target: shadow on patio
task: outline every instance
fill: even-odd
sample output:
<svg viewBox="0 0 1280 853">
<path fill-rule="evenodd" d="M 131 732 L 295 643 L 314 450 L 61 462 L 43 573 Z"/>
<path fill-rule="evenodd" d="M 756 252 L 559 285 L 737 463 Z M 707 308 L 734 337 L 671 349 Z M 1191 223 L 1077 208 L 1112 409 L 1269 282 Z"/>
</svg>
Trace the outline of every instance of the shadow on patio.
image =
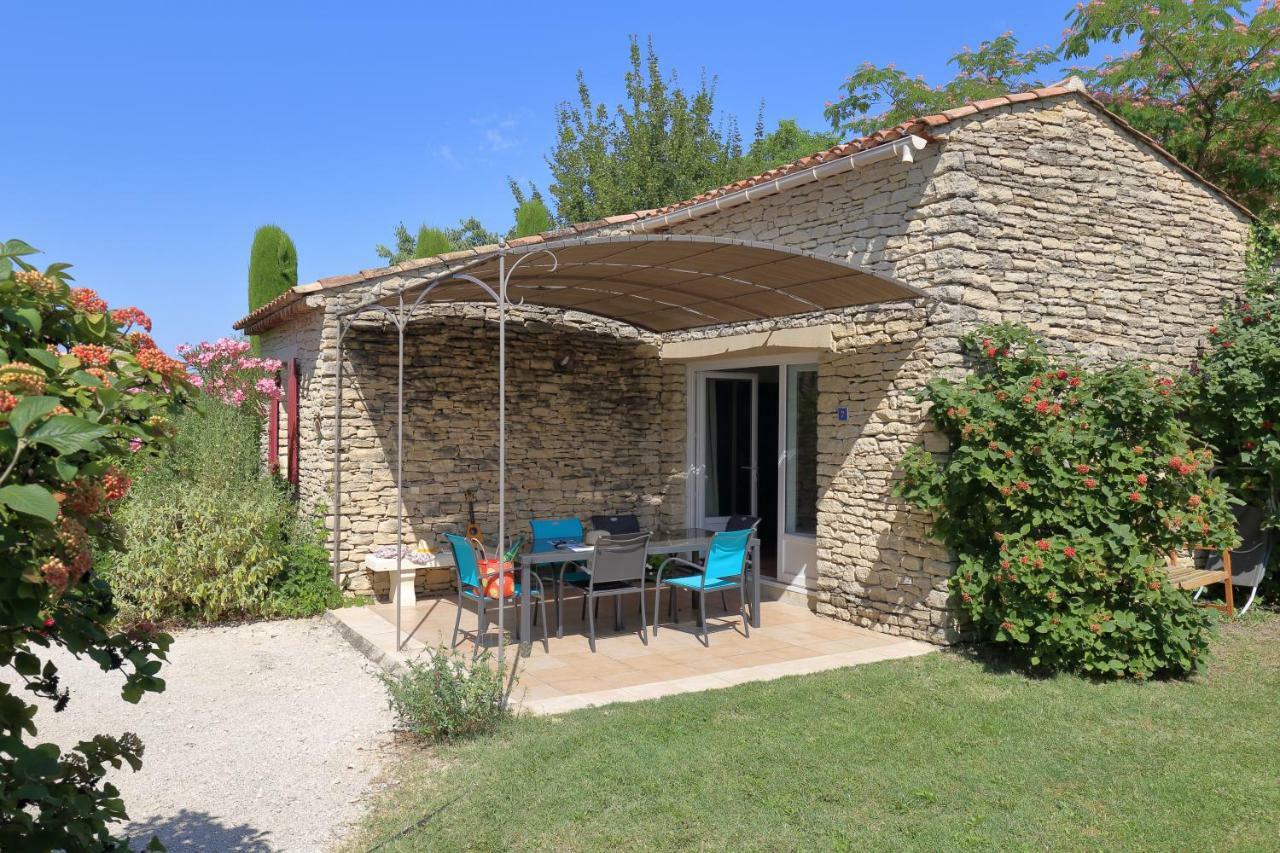
<svg viewBox="0 0 1280 853">
<path fill-rule="evenodd" d="M 653 698 L 927 653 L 935 648 L 926 643 L 867 630 L 816 615 L 803 607 L 779 601 L 762 602 L 762 626 L 745 637 L 732 596 L 726 613 L 717 594 L 708 597 L 709 647 L 703 647 L 687 595 L 681 598 L 680 623 L 670 623 L 665 593 L 658 637 L 649 632 L 647 646 L 639 636 L 639 605 L 636 596 L 627 596 L 623 631 L 615 630 L 611 603 L 603 604 L 597 619 L 598 653 L 591 653 L 579 600 L 573 597 L 564 603 L 564 637 L 556 638 L 553 603 L 548 604 L 551 626 L 548 652 L 542 645 L 542 624 L 536 625 L 531 655 L 517 659 L 512 646 L 507 660 L 516 660 L 517 683 L 512 694 L 512 704 L 532 713 L 558 713 L 588 706 Z M 395 652 L 395 604 L 381 604 L 330 611 L 327 617 L 354 646 L 381 665 L 391 667 L 419 656 L 424 650 L 449 642 L 458 608 L 452 597 L 423 600 L 403 610 L 404 649 Z M 463 611 L 458 648 L 465 652 L 475 648 L 476 616 L 472 610 Z M 496 647 L 498 629 L 491 623 L 483 644 Z M 514 625 L 518 618 L 515 606 L 507 613 L 508 625 Z M 645 605 L 653 609 L 650 590 Z"/>
</svg>

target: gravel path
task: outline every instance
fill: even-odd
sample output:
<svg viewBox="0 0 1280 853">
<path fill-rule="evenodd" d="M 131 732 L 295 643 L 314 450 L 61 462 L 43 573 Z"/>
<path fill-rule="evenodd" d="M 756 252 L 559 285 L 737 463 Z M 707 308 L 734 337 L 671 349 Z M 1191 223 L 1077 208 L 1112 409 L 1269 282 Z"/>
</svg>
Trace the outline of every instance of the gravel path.
<svg viewBox="0 0 1280 853">
<path fill-rule="evenodd" d="M 179 632 L 160 675 L 168 682 L 164 694 L 147 694 L 136 707 L 119 699 L 120 678 L 100 672 L 93 663 L 61 655 L 56 658 L 72 700 L 59 715 L 43 706 L 37 716 L 40 741 L 52 741 L 65 748 L 92 734 L 135 731 L 146 745 L 142 769 L 134 774 L 126 767 L 108 777 L 119 787 L 133 822 L 125 832 L 143 842 L 156 833 L 170 850 L 322 851 L 336 843 L 345 827 L 357 818 L 385 763 L 391 758 L 391 716 L 374 667 L 318 618 Z"/>
</svg>

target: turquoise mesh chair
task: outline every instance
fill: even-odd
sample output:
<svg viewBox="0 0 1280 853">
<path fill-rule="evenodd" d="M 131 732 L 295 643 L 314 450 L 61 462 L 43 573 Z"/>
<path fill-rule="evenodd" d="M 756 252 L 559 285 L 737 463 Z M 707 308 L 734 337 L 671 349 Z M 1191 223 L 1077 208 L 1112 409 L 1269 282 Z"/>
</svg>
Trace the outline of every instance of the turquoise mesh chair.
<svg viewBox="0 0 1280 853">
<path fill-rule="evenodd" d="M 576 518 L 534 519 L 530 521 L 533 553 L 553 550 L 558 543 L 581 544 L 584 540 L 584 529 L 581 521 Z M 565 584 L 580 585 L 588 581 L 591 575 L 580 567 L 589 558 L 585 556 L 577 560 L 573 560 L 541 563 L 532 565 L 533 571 L 549 571 L 553 580 L 557 622 L 557 637 L 563 637 L 562 598 Z M 583 603 L 585 617 L 586 596 Z"/>
<path fill-rule="evenodd" d="M 753 527 L 734 531 L 718 532 L 712 538 L 703 566 L 675 557 L 665 560 L 659 567 L 655 584 L 654 625 L 653 631 L 656 638 L 658 631 L 661 591 L 664 585 L 671 587 L 673 597 L 682 589 L 697 593 L 703 642 L 709 647 L 709 635 L 706 617 L 705 596 L 706 592 L 723 591 L 735 588 L 739 590 L 739 610 L 745 635 L 749 637 L 749 628 L 742 594 L 750 542 L 754 532 Z M 664 571 L 670 566 L 693 570 L 698 573 L 677 577 L 663 577 Z"/>
<path fill-rule="evenodd" d="M 466 601 L 472 603 L 476 609 L 478 620 L 476 639 L 478 647 L 487 630 L 488 620 L 488 610 L 498 608 L 500 601 L 485 595 L 481 586 L 480 567 L 473 543 L 464 536 L 446 532 L 444 536 L 451 548 L 457 575 L 458 598 L 455 625 L 451 639 L 451 647 L 457 647 L 461 618 Z M 549 639 L 546 621 L 546 606 L 541 581 L 536 575 L 531 575 L 533 586 L 529 591 L 531 597 L 536 599 L 542 612 L 542 625 L 544 637 L 544 650 L 549 653 Z M 516 580 L 512 598 L 518 600 L 521 595 L 521 584 Z"/>
</svg>

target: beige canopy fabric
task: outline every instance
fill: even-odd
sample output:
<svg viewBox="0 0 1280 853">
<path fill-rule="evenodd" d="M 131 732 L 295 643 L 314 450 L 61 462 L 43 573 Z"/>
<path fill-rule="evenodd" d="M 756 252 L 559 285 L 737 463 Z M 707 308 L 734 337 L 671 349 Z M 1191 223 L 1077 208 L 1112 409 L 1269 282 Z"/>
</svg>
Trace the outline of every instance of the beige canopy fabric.
<svg viewBox="0 0 1280 853">
<path fill-rule="evenodd" d="M 861 270 L 849 263 L 782 246 L 716 237 L 673 235 L 636 235 L 609 237 L 587 237 L 507 247 L 502 258 L 508 272 L 507 300 L 512 304 L 528 304 L 587 312 L 658 333 L 774 318 L 925 296 L 919 288 Z M 457 269 L 405 285 L 405 300 L 426 303 L 487 301 L 491 298 L 478 285 L 459 276 L 473 277 L 496 289 L 499 278 L 500 252 L 494 251 Z M 412 291 L 428 290 L 417 297 Z"/>
</svg>

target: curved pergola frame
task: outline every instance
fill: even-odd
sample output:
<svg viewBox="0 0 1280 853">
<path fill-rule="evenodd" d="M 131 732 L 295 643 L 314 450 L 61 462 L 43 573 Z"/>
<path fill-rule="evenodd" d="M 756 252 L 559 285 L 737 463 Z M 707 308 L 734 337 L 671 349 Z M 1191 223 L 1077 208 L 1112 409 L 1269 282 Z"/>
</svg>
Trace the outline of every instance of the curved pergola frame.
<svg viewBox="0 0 1280 853">
<path fill-rule="evenodd" d="M 333 577 L 338 580 L 341 559 L 342 481 L 343 348 L 345 335 L 358 321 L 378 316 L 397 333 L 396 483 L 396 651 L 403 647 L 400 583 L 404 556 L 404 332 L 420 307 L 435 304 L 491 302 L 496 306 L 499 333 L 497 418 L 499 422 L 498 539 L 500 552 L 506 542 L 506 331 L 508 305 L 523 304 L 586 312 L 658 333 L 763 320 L 926 296 L 924 291 L 888 277 L 870 273 L 850 263 L 783 246 L 729 238 L 663 234 L 572 238 L 514 247 L 501 242 L 496 249 L 458 267 L 416 281 L 402 282 L 390 293 L 382 293 L 338 313 L 333 466 Z M 498 604 L 498 664 L 504 664 L 506 596 Z M 499 559 L 500 584 L 505 585 L 506 565 Z"/>
</svg>

